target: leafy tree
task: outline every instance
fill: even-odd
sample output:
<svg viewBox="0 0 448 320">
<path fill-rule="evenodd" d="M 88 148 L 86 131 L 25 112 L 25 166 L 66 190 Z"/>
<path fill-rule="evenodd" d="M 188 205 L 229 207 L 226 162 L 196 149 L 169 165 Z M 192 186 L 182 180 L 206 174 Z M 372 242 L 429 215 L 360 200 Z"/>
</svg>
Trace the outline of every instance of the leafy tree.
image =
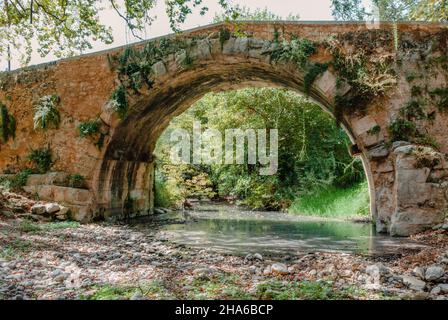
<svg viewBox="0 0 448 320">
<path fill-rule="evenodd" d="M 290 14 L 285 18 L 279 15 L 274 13 L 267 8 L 257 8 L 253 10 L 245 6 L 235 5 L 231 11 L 227 10 L 220 14 L 216 14 L 213 20 L 215 23 L 225 21 L 269 21 L 288 20 L 293 21 L 301 19 L 298 14 L 296 15 Z"/>
<path fill-rule="evenodd" d="M 37 52 L 43 57 L 53 52 L 57 57 L 64 57 L 71 56 L 92 48 L 92 42 L 97 41 L 109 44 L 113 42 L 112 31 L 106 21 L 102 21 L 100 13 L 110 7 L 126 24 L 133 35 L 139 39 L 146 25 L 150 25 L 154 20 L 154 15 L 150 12 L 160 0 L 23 0 L 0 0 L 0 56 L 5 56 L 9 61 L 13 53 L 19 52 L 22 64 L 28 64 L 35 45 Z M 204 0 L 166 0 L 167 12 L 172 29 L 177 31 L 179 24 L 183 23 L 194 8 L 201 7 L 201 14 L 207 13 L 207 7 L 201 5 Z M 228 4 L 226 0 L 216 0 L 228 12 L 233 10 Z"/>
<path fill-rule="evenodd" d="M 420 21 L 443 22 L 448 21 L 448 0 L 372 0 L 372 4 L 378 8 L 379 18 L 384 21 L 402 21 L 411 20 Z M 335 19 L 344 21 L 355 20 L 361 21 L 363 20 L 372 19 L 373 13 L 368 11 L 363 5 L 361 0 L 332 0 L 332 13 Z"/>
<path fill-rule="evenodd" d="M 276 209 L 288 207 L 296 196 L 320 188 L 332 185 L 343 187 L 353 185 L 364 179 L 363 169 L 359 160 L 353 160 L 348 153 L 348 138 L 331 117 L 322 111 L 319 106 L 290 91 L 269 88 L 257 89 L 253 88 L 217 94 L 208 94 L 183 114 L 173 120 L 170 126 L 160 138 L 156 149 L 161 173 L 169 183 L 171 191 L 177 185 L 183 191 L 176 194 L 183 194 L 187 197 L 201 194 L 190 186 L 192 181 L 202 181 L 207 186 L 202 194 L 212 194 L 210 187 L 220 196 L 238 199 L 251 207 Z M 259 165 L 246 164 L 242 165 L 171 165 L 168 157 L 171 145 L 169 142 L 171 130 L 179 127 L 191 132 L 194 120 L 201 121 L 203 129 L 213 128 L 223 132 L 227 129 L 238 128 L 243 130 L 252 129 L 277 128 L 279 132 L 279 166 L 277 174 L 273 176 L 259 176 Z"/>
</svg>

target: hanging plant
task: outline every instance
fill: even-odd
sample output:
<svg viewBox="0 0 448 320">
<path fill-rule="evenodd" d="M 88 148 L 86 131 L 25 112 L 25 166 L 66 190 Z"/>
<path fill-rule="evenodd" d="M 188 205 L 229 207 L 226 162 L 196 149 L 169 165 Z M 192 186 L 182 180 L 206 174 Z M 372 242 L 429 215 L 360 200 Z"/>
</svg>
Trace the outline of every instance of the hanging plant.
<svg viewBox="0 0 448 320">
<path fill-rule="evenodd" d="M 46 130 L 50 128 L 58 128 L 60 121 L 60 115 L 57 106 L 59 102 L 59 97 L 56 95 L 48 95 L 39 99 L 37 103 L 34 108 L 35 109 L 33 121 L 34 121 L 34 129 L 39 129 Z"/>
</svg>

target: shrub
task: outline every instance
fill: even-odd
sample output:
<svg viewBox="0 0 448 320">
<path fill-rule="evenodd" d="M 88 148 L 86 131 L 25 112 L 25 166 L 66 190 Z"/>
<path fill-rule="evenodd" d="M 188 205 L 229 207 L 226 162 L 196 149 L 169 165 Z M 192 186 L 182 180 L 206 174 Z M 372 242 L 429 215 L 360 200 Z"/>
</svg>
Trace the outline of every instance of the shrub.
<svg viewBox="0 0 448 320">
<path fill-rule="evenodd" d="M 81 123 L 78 127 L 78 129 L 80 136 L 84 138 L 85 137 L 91 136 L 96 134 L 99 133 L 100 127 L 100 123 L 98 119 L 94 119 L 96 120 L 91 120 Z"/>
<path fill-rule="evenodd" d="M 59 97 L 56 95 L 48 95 L 41 98 L 35 106 L 34 119 L 33 117 L 34 125 L 34 129 L 39 129 L 46 130 L 51 127 L 58 128 L 60 121 L 60 115 L 57 109 L 57 105 L 59 102 Z"/>
<path fill-rule="evenodd" d="M 410 120 L 414 119 L 419 120 L 426 119 L 427 117 L 424 111 L 422 104 L 423 104 L 421 101 L 413 100 L 409 102 L 404 106 L 404 107 L 400 109 L 400 114 L 408 120 Z"/>
<path fill-rule="evenodd" d="M 32 170 L 30 169 L 24 169 L 13 176 L 11 177 L 4 177 L 0 178 L 0 185 L 8 189 L 17 190 L 22 188 L 22 187 L 26 185 L 28 177 L 32 172 Z"/>
<path fill-rule="evenodd" d="M 84 188 L 85 186 L 85 179 L 82 175 L 78 174 L 74 174 L 69 177 L 69 186 L 73 188 Z"/>
<path fill-rule="evenodd" d="M 270 55 L 271 61 L 277 62 L 282 61 L 290 61 L 295 63 L 299 69 L 304 69 L 308 61 L 309 57 L 313 55 L 317 51 L 314 43 L 307 39 L 302 39 L 297 37 L 289 41 L 285 41 L 272 51 Z"/>
<path fill-rule="evenodd" d="M 49 147 L 45 148 L 44 148 L 32 150 L 28 156 L 28 159 L 34 163 L 38 172 L 40 173 L 44 173 L 48 172 L 52 165 L 52 156 L 51 151 Z"/>
<path fill-rule="evenodd" d="M 392 137 L 392 141 L 411 141 L 413 137 L 415 137 L 416 136 L 418 132 L 415 123 L 412 122 L 404 119 L 397 119 L 391 123 L 389 127 L 389 131 Z"/>
</svg>

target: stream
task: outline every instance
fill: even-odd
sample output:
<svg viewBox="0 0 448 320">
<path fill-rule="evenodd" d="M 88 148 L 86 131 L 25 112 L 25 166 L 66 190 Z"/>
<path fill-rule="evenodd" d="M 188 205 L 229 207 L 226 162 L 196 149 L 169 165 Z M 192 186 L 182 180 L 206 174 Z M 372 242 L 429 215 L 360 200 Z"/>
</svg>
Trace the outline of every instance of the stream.
<svg viewBox="0 0 448 320">
<path fill-rule="evenodd" d="M 193 209 L 186 212 L 174 212 L 169 214 L 170 218 L 179 219 L 178 223 L 165 224 L 162 228 L 162 235 L 169 240 L 176 243 L 194 247 L 211 249 L 221 252 L 242 255 L 250 253 L 296 255 L 317 252 L 338 252 L 355 253 L 371 255 L 382 255 L 398 253 L 401 249 L 419 249 L 424 246 L 407 238 L 395 238 L 376 233 L 372 224 L 314 217 L 292 215 L 280 212 L 264 211 L 253 211 L 243 208 L 226 204 L 209 203 L 197 205 Z"/>
</svg>

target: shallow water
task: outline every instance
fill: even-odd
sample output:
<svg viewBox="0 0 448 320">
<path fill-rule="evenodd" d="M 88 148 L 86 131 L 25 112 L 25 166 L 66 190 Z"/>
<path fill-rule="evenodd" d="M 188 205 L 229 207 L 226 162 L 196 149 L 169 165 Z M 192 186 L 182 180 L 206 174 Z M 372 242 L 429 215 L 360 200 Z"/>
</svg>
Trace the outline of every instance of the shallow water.
<svg viewBox="0 0 448 320">
<path fill-rule="evenodd" d="M 352 252 L 376 255 L 396 253 L 400 250 L 418 248 L 423 246 L 406 238 L 394 238 L 384 235 L 376 234 L 372 225 L 368 223 L 357 223 L 346 221 L 297 216 L 276 212 L 252 211 L 229 205 L 208 204 L 198 206 L 193 210 L 187 212 L 187 223 L 169 224 L 162 227 L 163 233 L 168 239 L 174 242 L 194 247 L 207 248 L 234 254 L 260 253 L 269 254 L 290 254 L 294 255 L 313 252 Z"/>
</svg>

